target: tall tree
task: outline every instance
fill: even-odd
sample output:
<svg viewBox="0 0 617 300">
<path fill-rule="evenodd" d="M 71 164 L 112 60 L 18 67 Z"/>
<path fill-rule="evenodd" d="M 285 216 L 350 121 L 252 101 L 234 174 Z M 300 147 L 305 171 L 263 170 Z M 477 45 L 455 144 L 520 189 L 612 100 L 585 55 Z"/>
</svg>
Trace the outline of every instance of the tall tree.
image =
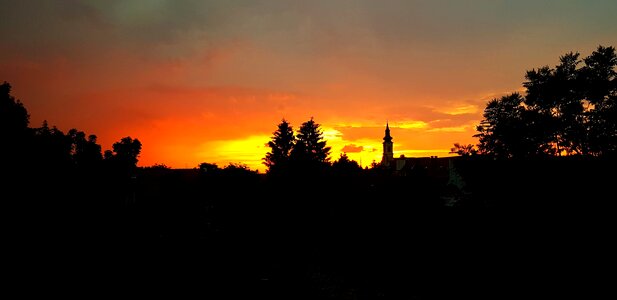
<svg viewBox="0 0 617 300">
<path fill-rule="evenodd" d="M 29 121 L 29 116 L 27 110 L 20 101 L 15 99 L 11 94 L 11 85 L 4 81 L 0 86 L 0 139 L 2 139 L 2 146 L 0 146 L 0 163 L 3 169 L 10 170 L 10 172 L 24 168 L 24 163 L 33 163 L 29 158 L 30 153 L 31 131 L 28 127 Z"/>
<path fill-rule="evenodd" d="M 323 133 L 318 124 L 311 118 L 310 120 L 303 123 L 298 131 L 296 143 L 291 152 L 290 156 L 295 167 L 305 171 L 316 170 L 324 167 L 329 164 L 329 156 L 331 148 L 326 145 L 326 142 L 323 137 Z"/>
<path fill-rule="evenodd" d="M 97 139 L 96 135 L 90 135 L 86 140 L 86 134 L 83 132 L 76 129 L 72 129 L 67 132 L 72 144 L 71 151 L 74 164 L 79 168 L 84 169 L 94 168 L 102 161 L 101 146 L 97 144 Z"/>
<path fill-rule="evenodd" d="M 477 128 L 479 134 L 475 135 L 479 140 L 479 151 L 486 154 L 504 158 L 519 157 L 527 157 L 544 153 L 548 151 L 545 146 L 545 138 L 541 133 L 542 116 L 535 111 L 526 110 L 523 105 L 523 98 L 519 93 L 514 93 L 503 97 L 489 101 L 484 111 L 484 119 Z"/>
<path fill-rule="evenodd" d="M 525 77 L 527 81 L 523 84 L 527 91 L 525 99 L 525 104 L 528 111 L 532 111 L 540 116 L 543 124 L 543 130 L 537 133 L 543 136 L 538 137 L 551 145 L 554 153 L 585 153 L 585 141 L 584 108 L 582 98 L 582 85 L 577 66 L 580 62 L 579 53 L 570 52 L 560 57 L 560 64 L 553 69 L 546 66 L 535 70 L 528 71 Z"/>
<path fill-rule="evenodd" d="M 341 153 L 339 159 L 332 163 L 332 170 L 335 174 L 340 175 L 355 175 L 359 174 L 362 170 L 361 166 L 354 160 L 349 159 L 346 153 Z"/>
<path fill-rule="evenodd" d="M 42 126 L 34 129 L 33 159 L 44 169 L 66 169 L 72 167 L 71 148 L 71 139 L 55 126 L 49 127 L 48 122 L 44 119 Z"/>
<path fill-rule="evenodd" d="M 613 47 L 600 46 L 592 54 L 582 60 L 584 67 L 578 67 L 581 63 L 580 54 L 571 52 L 560 57 L 560 62 L 554 69 L 546 66 L 528 71 L 525 76 L 526 80 L 523 85 L 526 89 L 524 100 L 519 94 L 514 94 L 490 101 L 485 108 L 483 121 L 477 128 L 480 133 L 475 136 L 480 138 L 479 150 L 485 153 L 505 157 L 520 157 L 549 154 L 556 155 L 592 155 L 596 156 L 617 154 L 617 71 L 617 56 Z"/>
<path fill-rule="evenodd" d="M 591 55 L 584 59 L 585 65 L 581 70 L 585 86 L 585 96 L 591 107 L 594 107 L 588 111 L 589 134 L 590 152 L 595 155 L 608 155 L 617 153 L 617 74 L 616 70 L 617 62 L 617 57 L 614 47 L 606 47 L 600 46 Z"/>
<path fill-rule="evenodd" d="M 15 99 L 11 94 L 11 85 L 4 81 L 0 86 L 0 132 L 4 138 L 24 133 L 27 130 L 29 122 L 29 115 L 26 109 L 20 101 Z"/>
<path fill-rule="evenodd" d="M 284 171 L 289 167 L 290 155 L 296 140 L 292 127 L 289 122 L 284 119 L 281 122 L 278 126 L 277 130 L 273 132 L 273 135 L 271 139 L 267 144 L 270 149 L 263 160 L 264 165 L 268 167 L 268 173 L 273 174 Z"/>
<path fill-rule="evenodd" d="M 105 156 L 106 160 L 111 162 L 113 167 L 125 172 L 129 172 L 135 169 L 138 161 L 138 157 L 141 151 L 142 146 L 141 142 L 137 139 L 133 139 L 129 136 L 123 138 L 118 142 L 114 143 L 112 148 L 113 152 L 106 151 Z"/>
</svg>

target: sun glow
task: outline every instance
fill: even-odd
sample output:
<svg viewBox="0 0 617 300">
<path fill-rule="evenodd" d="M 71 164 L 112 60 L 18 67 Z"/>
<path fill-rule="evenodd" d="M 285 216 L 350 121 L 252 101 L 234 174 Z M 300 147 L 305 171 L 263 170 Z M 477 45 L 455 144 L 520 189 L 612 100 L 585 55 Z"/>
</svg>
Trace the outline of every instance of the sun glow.
<svg viewBox="0 0 617 300">
<path fill-rule="evenodd" d="M 348 124 L 342 128 L 339 124 L 333 126 L 326 124 L 321 126 L 323 137 L 330 149 L 330 161 L 334 162 L 344 153 L 351 159 L 356 161 L 363 167 L 370 167 L 373 162 L 380 162 L 382 155 L 382 139 L 384 132 L 384 126 L 365 125 L 357 123 L 352 126 Z M 266 173 L 266 168 L 263 164 L 263 159 L 270 150 L 267 144 L 272 138 L 271 134 L 262 134 L 239 139 L 227 140 L 219 140 L 205 143 L 201 145 L 202 151 L 197 155 L 205 162 L 217 163 L 221 168 L 230 163 L 239 163 L 247 165 L 250 169 L 257 170 L 262 173 Z M 442 156 L 451 156 L 449 148 L 430 148 L 431 144 L 423 143 L 424 139 L 417 141 L 412 137 L 430 134 L 464 133 L 470 129 L 470 125 L 436 128 L 431 128 L 428 123 L 420 121 L 391 121 L 391 127 L 395 141 L 394 153 L 396 157 L 403 155 L 410 157 Z M 359 137 L 354 130 L 363 132 Z"/>
<path fill-rule="evenodd" d="M 337 161 L 341 154 L 345 153 L 349 158 L 359 163 L 361 167 L 368 167 L 373 161 L 378 162 L 381 160 L 382 153 L 381 152 L 381 141 L 378 139 L 362 139 L 350 140 L 346 139 L 343 133 L 339 130 L 327 127 L 324 127 L 323 132 L 324 139 L 326 140 L 328 146 L 331 147 L 331 162 Z"/>
<path fill-rule="evenodd" d="M 270 150 L 267 144 L 271 139 L 271 135 L 255 135 L 246 138 L 230 140 L 220 140 L 203 143 L 199 148 L 201 149 L 196 156 L 203 162 L 216 163 L 219 167 L 223 167 L 231 163 L 237 163 L 244 164 L 253 170 L 257 170 L 261 173 L 266 173 L 266 168 L 263 164 L 263 159 Z M 365 138 L 352 140 L 347 140 L 342 132 L 336 129 L 329 127 L 323 127 L 322 130 L 324 139 L 331 148 L 330 157 L 332 163 L 339 158 L 341 154 L 346 153 L 349 158 L 356 161 L 363 167 L 370 167 L 371 163 L 380 161 L 382 155 L 381 146 L 381 139 L 369 139 Z"/>
<path fill-rule="evenodd" d="M 223 167 L 230 163 L 237 163 L 244 164 L 251 169 L 261 172 L 265 172 L 265 166 L 261 163 L 269 149 L 266 145 L 270 138 L 269 136 L 259 135 L 240 139 L 232 140 L 222 140 L 204 143 L 201 148 L 199 156 L 203 158 L 203 162 L 217 163 L 219 167 Z"/>
</svg>

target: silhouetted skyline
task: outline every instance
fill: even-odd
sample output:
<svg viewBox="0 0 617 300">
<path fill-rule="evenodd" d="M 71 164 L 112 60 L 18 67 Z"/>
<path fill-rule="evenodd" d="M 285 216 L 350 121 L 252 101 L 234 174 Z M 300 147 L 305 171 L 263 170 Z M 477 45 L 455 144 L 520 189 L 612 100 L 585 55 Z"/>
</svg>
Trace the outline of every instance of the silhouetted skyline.
<svg viewBox="0 0 617 300">
<path fill-rule="evenodd" d="M 193 167 L 202 162 L 245 162 L 252 168 L 265 169 L 261 163 L 273 125 L 284 117 L 297 126 L 313 115 L 322 125 L 334 159 L 345 149 L 350 158 L 367 165 L 381 159 L 383 124 L 388 119 L 396 139 L 395 156 L 446 156 L 453 142 L 476 144 L 475 129 L 487 101 L 520 89 L 525 70 L 558 63 L 558 56 L 569 51 L 580 51 L 586 57 L 599 45 L 617 45 L 616 1 L 491 1 L 257 1 L 83 1 L 0 1 L 1 11 L 0 82 L 10 82 L 17 97 L 24 100 L 31 115 L 32 126 L 40 126 L 44 118 L 66 132 L 73 127 L 96 133 L 104 150 L 124 136 L 138 137 L 144 146 L 139 165 L 146 166 L 161 163 L 178 168 Z"/>
<path fill-rule="evenodd" d="M 478 130 L 481 136 L 479 146 L 454 144 L 458 157 L 393 157 L 395 135 L 391 135 L 388 122 L 383 133 L 383 161 L 364 169 L 343 153 L 334 159 L 319 123 L 312 117 L 296 127 L 283 118 L 274 128 L 264 161 L 269 170 L 264 176 L 242 164 L 219 165 L 205 162 L 193 169 L 172 169 L 162 164 L 141 168 L 136 166 L 143 148 L 139 138 L 125 136 L 103 152 L 96 135 L 73 128 L 66 133 L 46 121 L 40 126 L 30 125 L 27 107 L 12 94 L 10 83 L 0 83 L 0 170 L 3 180 L 3 204 L 6 209 L 9 283 L 39 287 L 52 286 L 62 292 L 75 292 L 75 286 L 111 292 L 117 289 L 160 293 L 161 288 L 181 283 L 183 291 L 213 299 L 261 298 L 276 299 L 435 299 L 460 298 L 491 299 L 533 294 L 571 295 L 575 289 L 589 299 L 611 287 L 605 274 L 591 269 L 605 266 L 613 225 L 612 204 L 617 158 L 617 56 L 613 47 L 599 47 L 576 68 L 578 53 L 563 55 L 559 66 L 527 71 L 526 96 L 515 93 L 488 102 Z M 547 284 L 547 278 L 554 279 L 558 286 Z"/>
</svg>

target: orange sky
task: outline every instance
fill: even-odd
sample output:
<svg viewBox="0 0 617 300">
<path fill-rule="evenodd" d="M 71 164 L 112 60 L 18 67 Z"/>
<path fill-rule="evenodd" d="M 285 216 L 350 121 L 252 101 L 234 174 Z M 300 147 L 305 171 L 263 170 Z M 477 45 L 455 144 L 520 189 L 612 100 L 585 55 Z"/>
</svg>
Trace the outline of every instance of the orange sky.
<svg viewBox="0 0 617 300">
<path fill-rule="evenodd" d="M 138 138 L 144 143 L 139 165 L 145 166 L 160 163 L 177 168 L 194 167 L 201 162 L 218 163 L 221 167 L 230 162 L 244 163 L 255 169 L 264 170 L 261 161 L 268 149 L 264 146 L 282 118 L 289 120 L 295 128 L 312 117 L 322 125 L 335 159 L 345 149 L 349 156 L 365 166 L 381 158 L 381 145 L 386 119 L 391 123 L 395 155 L 420 156 L 445 156 L 454 142 L 475 143 L 473 136 L 486 100 L 520 89 L 525 70 L 557 62 L 559 56 L 569 51 L 580 51 L 585 57 L 599 45 L 617 46 L 617 22 L 613 15 L 617 8 L 616 1 L 524 1 L 378 1 L 358 0 L 322 1 L 126 1 L 0 1 L 3 9 L 0 15 L 0 80 L 13 84 L 13 94 L 24 102 L 31 115 L 31 126 L 39 126 L 43 119 L 65 131 L 73 127 L 98 135 L 104 150 L 124 136 Z"/>
</svg>

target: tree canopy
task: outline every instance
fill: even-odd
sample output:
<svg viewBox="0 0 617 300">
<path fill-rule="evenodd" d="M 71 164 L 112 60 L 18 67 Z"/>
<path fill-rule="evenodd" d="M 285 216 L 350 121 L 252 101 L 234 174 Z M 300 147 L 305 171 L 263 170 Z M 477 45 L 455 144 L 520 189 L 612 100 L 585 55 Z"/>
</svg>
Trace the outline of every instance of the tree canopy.
<svg viewBox="0 0 617 300">
<path fill-rule="evenodd" d="M 338 160 L 334 161 L 332 164 L 332 169 L 335 174 L 340 175 L 354 175 L 360 173 L 362 170 L 361 166 L 356 161 L 349 159 L 346 153 L 341 153 Z"/>
<path fill-rule="evenodd" d="M 264 159 L 264 165 L 268 168 L 268 172 L 273 174 L 285 170 L 289 165 L 290 155 L 296 140 L 292 126 L 284 118 L 278 125 L 277 129 L 273 134 L 271 141 L 266 144 L 271 150 L 266 155 Z"/>
<path fill-rule="evenodd" d="M 4 137 L 11 136 L 17 134 L 22 134 L 28 128 L 29 122 L 29 115 L 26 109 L 22 103 L 11 95 L 11 85 L 4 81 L 0 86 L 0 131 Z"/>
<path fill-rule="evenodd" d="M 74 170 L 89 171 L 99 170 L 104 162 L 101 147 L 97 142 L 97 136 L 93 134 L 89 135 L 74 128 L 65 133 L 55 126 L 50 126 L 46 120 L 37 128 L 29 128 L 29 115 L 27 110 L 21 102 L 11 95 L 11 85 L 5 82 L 0 85 L 0 133 L 4 141 L 3 147 L 0 147 L 0 161 L 12 171 L 33 168 L 41 170 L 53 170 L 59 172 L 70 172 Z M 113 151 L 106 151 L 107 164 L 116 167 L 129 168 L 135 168 L 138 161 L 138 157 L 142 147 L 139 140 L 126 137 L 113 145 Z"/>
<path fill-rule="evenodd" d="M 329 156 L 331 148 L 326 146 L 326 142 L 323 137 L 323 133 L 318 124 L 312 118 L 301 125 L 297 135 L 297 140 L 291 152 L 291 157 L 294 162 L 304 165 L 306 164 L 317 165 L 325 164 L 329 163 Z"/>
<path fill-rule="evenodd" d="M 134 170 L 138 161 L 138 157 L 141 151 L 142 146 L 141 142 L 137 139 L 133 139 L 129 136 L 128 136 L 121 139 L 120 141 L 113 144 L 113 152 L 105 152 L 106 160 L 112 162 L 113 166 L 118 169 L 127 172 Z"/>
<path fill-rule="evenodd" d="M 514 158 L 548 155 L 587 155 L 594 156 L 615 155 L 617 151 L 617 74 L 615 70 L 617 63 L 617 56 L 613 47 L 599 46 L 592 54 L 581 60 L 580 54 L 571 52 L 561 56 L 559 64 L 553 68 L 545 66 L 527 71 L 523 85 L 525 89 L 525 95 L 514 93 L 488 102 L 484 111 L 483 119 L 477 128 L 479 141 L 478 148 L 481 153 L 499 157 Z"/>
</svg>

